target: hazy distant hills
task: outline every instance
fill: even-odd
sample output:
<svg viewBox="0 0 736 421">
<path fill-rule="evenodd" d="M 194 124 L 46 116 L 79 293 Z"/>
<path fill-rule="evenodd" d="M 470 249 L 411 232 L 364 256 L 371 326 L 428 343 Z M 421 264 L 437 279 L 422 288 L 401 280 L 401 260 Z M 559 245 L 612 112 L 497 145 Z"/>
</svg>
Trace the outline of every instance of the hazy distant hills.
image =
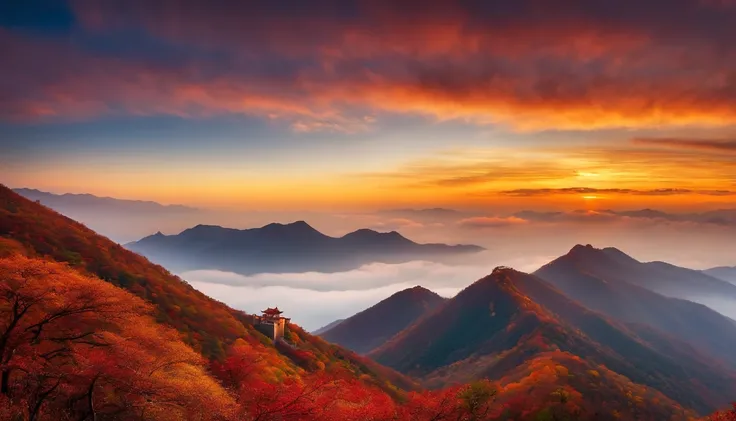
<svg viewBox="0 0 736 421">
<path fill-rule="evenodd" d="M 199 209 L 178 205 L 163 205 L 159 203 L 151 201 L 129 200 L 106 197 L 101 197 L 89 194 L 55 194 L 34 189 L 22 188 L 17 188 L 12 190 L 31 201 L 38 201 L 44 205 L 52 208 L 61 213 L 65 211 L 108 212 L 162 213 L 177 212 L 181 213 L 186 212 L 195 212 Z"/>
<path fill-rule="evenodd" d="M 661 291 L 669 291 L 668 280 L 673 279 L 679 295 L 687 297 L 685 292 L 710 287 L 719 291 L 728 289 L 722 285 L 715 284 L 707 278 L 705 283 L 702 276 L 687 277 L 698 272 L 659 263 L 653 265 L 639 262 L 615 248 L 597 249 L 590 246 L 577 245 L 567 254 L 540 268 L 535 274 L 553 284 L 571 298 L 594 310 L 621 321 L 648 325 L 682 340 L 687 341 L 736 367 L 736 325 L 728 318 L 704 305 L 681 299 L 667 297 L 646 288 L 651 285 Z M 665 272 L 659 271 L 662 267 L 666 268 Z"/>
<path fill-rule="evenodd" d="M 713 277 L 718 278 L 731 283 L 736 284 L 736 267 L 731 267 L 723 266 L 709 269 L 702 271 L 706 274 Z"/>
<path fill-rule="evenodd" d="M 418 286 L 396 293 L 375 305 L 353 316 L 338 323 L 334 326 L 323 331 L 319 335 L 326 340 L 340 345 L 362 354 L 366 353 L 381 345 L 390 338 L 439 306 L 446 300 L 435 293 L 422 287 Z"/>
<path fill-rule="evenodd" d="M 36 201 L 66 216 L 83 223 L 92 229 L 120 243 L 132 241 L 152 231 L 169 229 L 180 224 L 180 221 L 199 219 L 202 211 L 196 208 L 179 205 L 165 205 L 151 201 L 129 200 L 96 196 L 89 194 L 55 194 L 27 188 L 17 188 L 14 192 L 32 201 Z"/>
<path fill-rule="evenodd" d="M 382 233 L 367 229 L 358 230 L 338 238 L 324 235 L 302 220 L 288 224 L 273 223 L 260 228 L 240 230 L 208 225 L 199 225 L 175 235 L 156 234 L 126 245 L 130 249 L 139 253 L 173 270 L 215 269 L 245 274 L 269 272 L 280 273 L 315 271 L 330 272 L 350 270 L 372 262 L 399 263 L 419 259 L 441 261 L 460 255 L 482 251 L 481 247 L 470 245 L 418 244 L 404 237 L 396 231 Z"/>
</svg>

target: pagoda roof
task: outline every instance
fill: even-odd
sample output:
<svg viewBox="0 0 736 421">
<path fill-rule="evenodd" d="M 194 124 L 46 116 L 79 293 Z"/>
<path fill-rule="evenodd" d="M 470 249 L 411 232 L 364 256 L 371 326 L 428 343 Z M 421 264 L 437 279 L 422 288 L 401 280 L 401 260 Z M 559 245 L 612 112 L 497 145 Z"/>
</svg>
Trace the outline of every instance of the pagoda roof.
<svg viewBox="0 0 736 421">
<path fill-rule="evenodd" d="M 270 307 L 265 310 L 262 311 L 263 314 L 272 315 L 279 315 L 284 313 L 277 308 L 279 307 L 271 308 Z"/>
</svg>

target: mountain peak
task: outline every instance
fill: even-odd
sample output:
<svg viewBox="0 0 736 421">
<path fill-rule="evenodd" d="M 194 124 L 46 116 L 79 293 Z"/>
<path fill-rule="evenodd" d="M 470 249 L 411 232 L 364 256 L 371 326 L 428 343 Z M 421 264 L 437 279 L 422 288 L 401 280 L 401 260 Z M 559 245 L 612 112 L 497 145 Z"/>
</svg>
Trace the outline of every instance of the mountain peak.
<svg viewBox="0 0 736 421">
<path fill-rule="evenodd" d="M 313 227 L 303 220 L 299 220 L 294 222 L 284 224 L 282 223 L 271 223 L 260 228 L 261 233 L 266 233 L 279 235 L 283 234 L 300 236 L 301 237 L 322 237 L 324 235 Z"/>
<path fill-rule="evenodd" d="M 224 228 L 218 225 L 198 224 L 197 225 L 189 229 L 192 230 L 203 230 L 215 228 Z"/>
<path fill-rule="evenodd" d="M 308 228 L 312 229 L 314 228 L 305 221 L 303 220 L 299 220 L 289 224 L 285 224 L 286 226 L 290 226 L 296 228 Z"/>
<path fill-rule="evenodd" d="M 195 226 L 182 231 L 179 235 L 203 234 L 214 231 L 219 230 L 223 230 L 226 228 L 216 225 L 199 224 Z"/>
<path fill-rule="evenodd" d="M 603 258 L 604 259 L 608 257 L 604 251 L 595 247 L 590 244 L 577 244 L 570 249 L 568 253 L 557 259 L 565 260 L 580 261 L 597 261 Z"/>
<path fill-rule="evenodd" d="M 602 250 L 605 255 L 614 260 L 620 263 L 626 264 L 627 263 L 631 264 L 631 263 L 635 264 L 640 262 L 624 252 L 617 248 L 613 247 L 607 247 Z"/>
<path fill-rule="evenodd" d="M 363 228 L 349 233 L 344 236 L 344 237 L 353 236 L 366 236 L 364 237 L 380 235 L 380 233 L 376 231 L 371 229 Z"/>
<path fill-rule="evenodd" d="M 316 230 L 304 220 L 299 220 L 294 222 L 288 223 L 278 223 L 276 222 L 268 224 L 262 227 L 264 229 L 272 228 L 271 229 L 277 228 L 307 230 Z"/>
<path fill-rule="evenodd" d="M 370 229 L 359 229 L 347 234 L 342 237 L 344 239 L 349 239 L 365 241 L 372 241 L 380 239 L 387 240 L 391 240 L 395 242 L 412 242 L 397 231 L 384 232 L 380 232 Z"/>
<path fill-rule="evenodd" d="M 392 295 L 389 299 L 396 297 L 396 298 L 404 296 L 408 297 L 411 299 L 423 299 L 429 297 L 435 298 L 440 296 L 432 291 L 419 285 L 413 287 L 400 291 Z"/>
<path fill-rule="evenodd" d="M 577 244 L 573 247 L 572 247 L 568 254 L 572 254 L 577 253 L 595 251 L 599 251 L 599 249 L 597 249 L 590 244 Z"/>
<path fill-rule="evenodd" d="M 515 284 L 517 277 L 524 274 L 512 268 L 504 266 L 498 266 L 488 275 L 478 280 L 457 295 L 459 296 L 465 294 L 498 297 L 506 296 L 513 297 L 517 302 L 527 301 L 524 297 L 518 290 Z M 524 300 L 521 301 L 517 300 L 520 298 Z"/>
<path fill-rule="evenodd" d="M 484 279 L 492 280 L 497 283 L 512 283 L 514 278 L 521 273 L 513 268 L 505 266 L 498 266 L 493 269 L 490 275 L 486 276 Z"/>
<path fill-rule="evenodd" d="M 334 342 L 347 347 L 359 353 L 366 353 L 385 343 L 389 339 L 447 301 L 435 293 L 421 286 L 416 286 L 398 292 L 383 300 L 371 307 L 343 321 L 332 328 L 321 332 L 321 336 L 327 341 Z"/>
</svg>

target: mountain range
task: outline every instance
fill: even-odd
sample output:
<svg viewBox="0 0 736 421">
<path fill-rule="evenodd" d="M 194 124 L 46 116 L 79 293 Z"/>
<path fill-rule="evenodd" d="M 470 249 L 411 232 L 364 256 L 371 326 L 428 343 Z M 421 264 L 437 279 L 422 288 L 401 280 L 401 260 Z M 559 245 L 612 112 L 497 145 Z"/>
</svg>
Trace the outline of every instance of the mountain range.
<svg viewBox="0 0 736 421">
<path fill-rule="evenodd" d="M 295 420 L 474 419 L 478 406 L 491 405 L 484 420 L 688 420 L 724 406 L 736 396 L 736 364 L 727 351 L 733 349 L 733 321 L 702 306 L 672 296 L 695 290 L 688 282 L 702 284 L 706 291 L 728 293 L 725 282 L 699 272 L 662 264 L 640 263 L 618 250 L 579 245 L 531 275 L 501 266 L 447 300 L 419 286 L 397 293 L 367 310 L 327 328 L 321 335 L 368 353 L 366 357 L 307 333 L 295 323 L 289 323 L 282 339 L 272 340 L 255 329 L 259 319 L 206 296 L 162 267 L 101 236 L 85 226 L 0 186 L 0 311 L 9 324 L 0 324 L 5 339 L 0 348 L 2 378 L 0 417 L 23 419 L 110 419 L 141 406 L 174 419 L 196 410 L 200 419 L 291 419 Z M 304 223 L 284 225 L 274 224 L 247 234 L 273 240 L 271 251 L 282 245 L 293 253 L 325 237 Z M 400 236 L 361 231 L 344 244 L 402 249 L 410 241 Z M 185 242 L 206 249 L 211 239 L 208 227 L 201 237 L 194 235 Z M 215 228 L 225 238 L 243 231 Z M 14 332 L 17 320 L 25 323 L 23 331 Z M 7 300 L 25 293 L 29 300 Z M 23 322 L 26 313 L 36 321 Z M 41 329 L 52 321 L 54 329 Z"/>
<path fill-rule="evenodd" d="M 131 200 L 97 196 L 90 194 L 76 194 L 70 193 L 56 194 L 35 189 L 21 188 L 15 188 L 14 192 L 30 200 L 39 202 L 61 213 L 84 211 L 98 215 L 113 213 L 168 213 L 172 212 L 185 213 L 197 212 L 199 209 L 180 205 L 164 205 L 153 201 Z"/>
<path fill-rule="evenodd" d="M 654 389 L 687 407 L 702 411 L 715 405 L 724 404 L 736 393 L 736 373 L 729 368 L 712 363 L 696 354 L 679 355 L 658 350 L 622 325 L 580 305 L 540 278 L 505 268 L 497 268 L 492 274 L 474 283 L 433 312 L 398 334 L 368 355 L 378 362 L 421 380 L 425 385 L 435 387 L 452 382 L 466 382 L 481 378 L 503 378 L 521 365 L 538 358 L 555 358 L 570 354 L 582 359 L 593 368 L 602 366 L 624 376 L 631 381 Z M 693 389 L 693 381 L 701 386 Z M 664 335 L 657 333 L 664 340 Z"/>
<path fill-rule="evenodd" d="M 316 271 L 321 272 L 334 272 L 350 270 L 371 262 L 398 263 L 416 260 L 446 261 L 463 255 L 483 251 L 482 247 L 471 245 L 417 244 L 395 231 L 382 233 L 368 229 L 361 229 L 339 237 L 331 237 L 321 233 L 302 220 L 288 224 L 273 223 L 259 228 L 240 230 L 208 225 L 198 225 L 175 235 L 164 235 L 160 232 L 126 245 L 128 249 L 137 252 L 170 269 L 177 271 L 212 269 L 233 272 L 247 275 L 266 272 L 281 273 Z"/>
<path fill-rule="evenodd" d="M 682 287 L 689 279 L 697 285 L 704 279 L 697 271 L 659 263 L 642 263 L 614 248 L 597 249 L 589 245 L 577 245 L 566 254 L 545 265 L 532 275 L 499 266 L 491 275 L 474 283 L 456 296 L 424 311 L 416 311 L 410 322 L 396 323 L 395 310 L 409 305 L 408 292 L 413 290 L 427 296 L 432 293 L 420 287 L 398 293 L 320 333 L 322 337 L 360 352 L 372 347 L 367 356 L 419 380 L 428 388 L 483 378 L 505 379 L 531 364 L 556 364 L 563 361 L 568 368 L 571 358 L 581 358 L 580 375 L 605 368 L 623 376 L 629 381 L 657 390 L 672 400 L 699 411 L 725 403 L 736 391 L 736 322 L 702 304 L 663 295 L 652 290 L 681 285 L 676 291 L 683 294 L 690 289 Z M 381 328 L 394 335 L 376 347 L 387 334 L 373 334 Z M 602 278 L 596 272 L 617 274 L 615 279 Z M 711 280 L 706 286 L 723 287 Z M 403 330 L 396 331 L 399 325 L 407 325 Z"/>
</svg>

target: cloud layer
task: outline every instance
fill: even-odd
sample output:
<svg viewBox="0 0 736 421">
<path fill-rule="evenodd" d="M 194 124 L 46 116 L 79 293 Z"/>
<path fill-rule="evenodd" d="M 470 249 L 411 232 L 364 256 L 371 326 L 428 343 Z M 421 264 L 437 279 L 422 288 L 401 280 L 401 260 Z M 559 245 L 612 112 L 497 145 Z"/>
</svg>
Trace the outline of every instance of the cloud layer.
<svg viewBox="0 0 736 421">
<path fill-rule="evenodd" d="M 449 266 L 437 263 L 419 261 L 393 265 L 374 263 L 352 271 L 337 273 L 320 273 L 264 274 L 248 276 L 218 271 L 194 271 L 182 273 L 181 276 L 199 290 L 234 307 L 253 313 L 276 305 L 297 323 L 310 330 L 314 330 L 335 320 L 348 317 L 371 306 L 397 292 L 418 285 L 424 286 L 445 297 L 452 297 L 462 289 L 491 272 L 494 267 L 500 264 L 498 259 L 486 254 L 483 262 L 470 265 Z M 523 270 L 532 271 L 547 261 L 548 257 L 525 257 L 509 260 Z"/>
</svg>

